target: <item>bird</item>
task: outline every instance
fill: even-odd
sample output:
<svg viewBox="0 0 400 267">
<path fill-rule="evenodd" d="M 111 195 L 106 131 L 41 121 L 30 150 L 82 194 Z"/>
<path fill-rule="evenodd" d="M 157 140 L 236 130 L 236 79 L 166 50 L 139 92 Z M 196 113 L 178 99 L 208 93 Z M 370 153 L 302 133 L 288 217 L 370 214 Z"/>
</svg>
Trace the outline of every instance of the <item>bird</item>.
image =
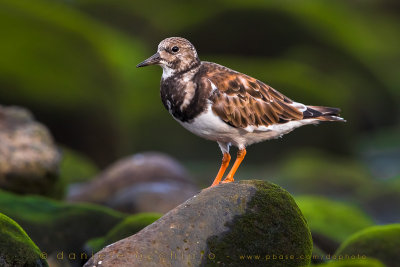
<svg viewBox="0 0 400 267">
<path fill-rule="evenodd" d="M 201 61 L 195 48 L 191 42 L 181 37 L 170 37 L 161 41 L 155 54 L 137 65 L 138 68 L 153 65 L 159 65 L 162 69 L 160 88 L 161 99 L 164 106 L 176 121 L 189 131 L 203 138 L 217 142 L 222 152 L 222 163 L 216 176 L 210 187 L 214 187 L 222 183 L 229 183 L 234 181 L 234 176 L 246 154 L 246 147 L 253 144 L 280 137 L 303 125 L 316 124 L 322 121 L 345 121 L 340 115 L 340 108 L 307 105 L 294 101 L 265 83 L 257 79 L 213 62 Z M 231 160 L 229 151 L 231 146 L 238 147 L 236 159 L 228 174 L 222 179 Z"/>
</svg>

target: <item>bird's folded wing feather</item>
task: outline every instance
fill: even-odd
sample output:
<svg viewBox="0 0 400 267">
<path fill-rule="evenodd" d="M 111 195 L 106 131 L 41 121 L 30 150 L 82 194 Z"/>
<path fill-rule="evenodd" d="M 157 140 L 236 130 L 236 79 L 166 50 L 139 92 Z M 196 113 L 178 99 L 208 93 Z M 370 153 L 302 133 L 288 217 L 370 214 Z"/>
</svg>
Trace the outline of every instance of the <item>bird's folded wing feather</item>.
<svg viewBox="0 0 400 267">
<path fill-rule="evenodd" d="M 303 112 L 306 107 L 302 104 L 294 102 L 271 87 L 258 80 L 246 75 L 232 71 L 228 72 L 226 70 L 222 71 L 208 72 L 207 79 L 212 89 L 210 99 L 212 103 L 212 111 L 217 115 L 225 122 L 230 125 L 239 128 L 245 128 L 249 126 L 253 126 L 263 128 L 273 124 L 282 123 L 293 120 L 299 120 L 303 119 Z"/>
</svg>

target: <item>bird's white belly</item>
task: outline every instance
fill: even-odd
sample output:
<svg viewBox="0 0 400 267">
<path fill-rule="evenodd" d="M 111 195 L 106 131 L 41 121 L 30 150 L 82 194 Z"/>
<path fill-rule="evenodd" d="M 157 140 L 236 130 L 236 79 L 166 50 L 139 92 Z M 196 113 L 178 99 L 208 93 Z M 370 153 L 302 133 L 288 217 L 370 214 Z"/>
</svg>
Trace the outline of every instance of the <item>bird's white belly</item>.
<svg viewBox="0 0 400 267">
<path fill-rule="evenodd" d="M 217 116 L 212 112 L 211 107 L 208 107 L 208 109 L 193 119 L 190 123 L 177 120 L 182 126 L 191 132 L 199 136 L 210 140 L 223 142 L 228 143 L 234 143 L 234 139 L 240 135 L 240 130 L 236 128 L 230 126 L 223 121 Z"/>
<path fill-rule="evenodd" d="M 271 125 L 267 127 L 263 126 L 258 127 L 256 126 L 250 126 L 244 129 L 232 127 L 223 121 L 213 113 L 210 105 L 206 110 L 189 123 L 177 120 L 182 126 L 191 132 L 203 138 L 223 143 L 229 144 L 242 148 L 252 144 L 270 139 L 277 138 L 303 125 L 319 123 L 316 120 L 310 119 L 298 121 L 292 121 L 282 124 Z"/>
</svg>

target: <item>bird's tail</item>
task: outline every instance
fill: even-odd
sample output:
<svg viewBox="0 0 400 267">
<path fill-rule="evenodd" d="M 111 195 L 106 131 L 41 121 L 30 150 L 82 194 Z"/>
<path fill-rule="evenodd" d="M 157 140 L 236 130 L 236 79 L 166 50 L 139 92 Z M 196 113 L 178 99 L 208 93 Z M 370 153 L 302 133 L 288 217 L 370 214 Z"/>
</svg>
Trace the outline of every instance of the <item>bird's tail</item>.
<svg viewBox="0 0 400 267">
<path fill-rule="evenodd" d="M 303 113 L 303 119 L 311 119 L 309 118 L 317 119 L 321 121 L 340 121 L 345 122 L 345 120 L 341 117 L 340 116 L 340 111 L 342 111 L 338 108 L 327 107 L 317 106 L 307 106 L 307 111 L 306 109 Z"/>
</svg>

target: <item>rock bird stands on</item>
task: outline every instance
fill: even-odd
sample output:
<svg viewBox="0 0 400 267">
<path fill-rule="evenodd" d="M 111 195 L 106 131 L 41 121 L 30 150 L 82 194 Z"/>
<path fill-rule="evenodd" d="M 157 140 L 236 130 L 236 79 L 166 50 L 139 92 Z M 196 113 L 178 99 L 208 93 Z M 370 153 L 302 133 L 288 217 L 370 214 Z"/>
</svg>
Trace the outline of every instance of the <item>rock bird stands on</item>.
<svg viewBox="0 0 400 267">
<path fill-rule="evenodd" d="M 338 115 L 341 109 L 317 106 L 309 106 L 293 101 L 273 88 L 256 79 L 215 63 L 200 61 L 195 48 L 187 39 L 176 37 L 164 39 L 159 45 L 157 53 L 136 66 L 141 67 L 152 65 L 160 65 L 163 70 L 161 82 L 161 96 L 164 106 L 174 118 L 184 127 L 196 135 L 217 142 L 223 154 L 222 164 L 212 186 L 219 184 L 231 159 L 229 149 L 231 145 L 238 147 L 237 158 L 231 170 L 222 182 L 225 183 L 234 181 L 234 175 L 246 154 L 246 147 L 252 144 L 279 137 L 303 125 L 316 124 L 322 121 L 345 121 Z"/>
</svg>

